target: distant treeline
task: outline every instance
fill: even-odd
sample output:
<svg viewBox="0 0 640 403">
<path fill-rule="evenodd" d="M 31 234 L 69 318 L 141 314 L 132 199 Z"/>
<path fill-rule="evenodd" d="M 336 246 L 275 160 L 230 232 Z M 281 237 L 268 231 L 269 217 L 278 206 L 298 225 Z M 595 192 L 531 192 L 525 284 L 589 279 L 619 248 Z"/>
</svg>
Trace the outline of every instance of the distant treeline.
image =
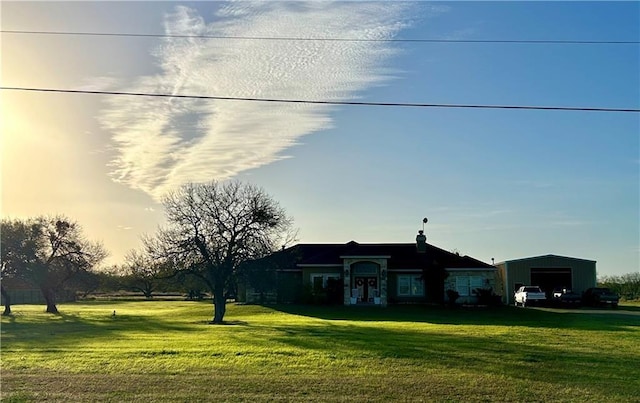
<svg viewBox="0 0 640 403">
<path fill-rule="evenodd" d="M 598 286 L 602 287 L 606 287 L 619 294 L 622 299 L 629 300 L 640 300 L 640 272 L 636 272 L 617 276 L 604 276 L 598 279 Z"/>
</svg>

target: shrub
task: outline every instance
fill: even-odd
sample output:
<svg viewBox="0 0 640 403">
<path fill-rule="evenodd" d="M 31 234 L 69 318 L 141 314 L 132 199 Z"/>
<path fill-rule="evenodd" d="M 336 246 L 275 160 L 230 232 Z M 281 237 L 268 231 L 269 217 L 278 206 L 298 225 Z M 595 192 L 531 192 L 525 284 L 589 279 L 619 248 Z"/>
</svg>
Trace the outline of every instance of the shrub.
<svg viewBox="0 0 640 403">
<path fill-rule="evenodd" d="M 342 279 L 329 278 L 327 281 L 326 294 L 326 304 L 339 305 L 343 303 L 344 283 Z"/>
<path fill-rule="evenodd" d="M 460 296 L 460 295 L 457 291 L 450 289 L 446 291 L 447 299 L 448 297 L 448 302 L 450 306 L 455 306 L 456 302 L 456 301 Z"/>
<path fill-rule="evenodd" d="M 501 296 L 495 294 L 492 288 L 478 288 L 473 290 L 473 294 L 475 294 L 478 298 L 477 305 L 498 306 L 502 304 Z"/>
</svg>

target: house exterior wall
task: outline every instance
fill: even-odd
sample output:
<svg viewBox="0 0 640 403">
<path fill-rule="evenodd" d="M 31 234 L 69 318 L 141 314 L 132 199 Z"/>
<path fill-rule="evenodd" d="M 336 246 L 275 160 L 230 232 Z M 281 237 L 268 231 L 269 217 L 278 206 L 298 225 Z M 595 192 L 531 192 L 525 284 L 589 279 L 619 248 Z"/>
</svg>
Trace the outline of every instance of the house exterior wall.
<svg viewBox="0 0 640 403">
<path fill-rule="evenodd" d="M 293 271 L 280 271 L 276 272 L 277 279 L 275 288 L 266 291 L 262 293 L 258 292 L 246 282 L 238 282 L 238 294 L 236 300 L 239 302 L 252 304 L 271 303 L 295 303 L 300 302 L 304 288 L 303 287 L 303 278 L 302 271 Z"/>
<path fill-rule="evenodd" d="M 477 304 L 478 298 L 472 291 L 478 288 L 494 290 L 497 294 L 501 291 L 497 287 L 497 276 L 495 270 L 479 269 L 446 269 L 449 274 L 444 281 L 445 301 L 449 301 L 445 291 L 450 290 L 458 291 L 460 296 L 455 302 L 465 304 Z"/>
<path fill-rule="evenodd" d="M 311 285 L 311 279 L 312 275 L 328 274 L 329 275 L 339 275 L 342 279 L 342 266 L 322 266 L 318 267 L 302 267 L 302 283 L 304 286 Z"/>
<path fill-rule="evenodd" d="M 501 281 L 503 285 L 503 297 L 506 304 L 513 303 L 513 296 L 516 284 L 529 285 L 536 285 L 531 283 L 531 269 L 571 269 L 571 284 L 573 291 L 580 294 L 587 289 L 596 285 L 596 262 L 588 260 L 551 255 L 547 256 L 535 257 L 517 260 L 507 261 L 498 265 Z"/>
<path fill-rule="evenodd" d="M 282 271 L 277 273 L 277 303 L 295 303 L 300 301 L 303 289 L 303 276 L 301 271 Z"/>
<path fill-rule="evenodd" d="M 261 293 L 256 291 L 253 287 L 247 287 L 244 292 L 243 300 L 239 301 L 250 304 L 274 304 L 278 302 L 278 295 L 275 290 Z"/>
<path fill-rule="evenodd" d="M 502 303 L 509 303 L 509 299 L 507 293 L 507 287 L 506 283 L 508 280 L 506 276 L 506 263 L 502 263 L 496 264 L 497 271 L 496 272 L 496 292 L 502 294 Z"/>
</svg>

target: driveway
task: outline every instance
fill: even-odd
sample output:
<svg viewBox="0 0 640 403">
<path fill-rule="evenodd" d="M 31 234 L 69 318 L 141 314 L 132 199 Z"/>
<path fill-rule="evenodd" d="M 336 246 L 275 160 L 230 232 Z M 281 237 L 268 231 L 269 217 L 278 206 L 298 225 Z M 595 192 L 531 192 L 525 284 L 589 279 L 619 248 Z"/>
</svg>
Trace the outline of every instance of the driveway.
<svg viewBox="0 0 640 403">
<path fill-rule="evenodd" d="M 624 306 L 620 307 L 615 309 L 611 308 L 575 308 L 571 309 L 563 308 L 535 307 L 530 308 L 535 309 L 551 312 L 560 313 L 587 314 L 612 314 L 619 315 L 640 316 L 640 308 L 633 306 L 628 308 Z"/>
</svg>

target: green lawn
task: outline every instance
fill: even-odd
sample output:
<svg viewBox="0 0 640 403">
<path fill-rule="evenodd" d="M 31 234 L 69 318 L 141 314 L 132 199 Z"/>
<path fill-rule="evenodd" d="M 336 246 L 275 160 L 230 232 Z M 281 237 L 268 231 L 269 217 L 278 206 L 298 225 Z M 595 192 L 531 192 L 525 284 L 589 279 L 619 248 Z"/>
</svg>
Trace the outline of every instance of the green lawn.
<svg viewBox="0 0 640 403">
<path fill-rule="evenodd" d="M 212 305 L 202 302 L 109 302 L 103 301 L 60 305 L 61 316 L 46 315 L 42 306 L 15 305 L 13 318 L 2 318 L 1 359 L 2 366 L 1 393 L 4 401 L 267 401 L 577 401 L 639 401 L 640 379 L 640 308 L 636 305 L 601 311 L 504 308 L 489 310 L 474 310 L 397 306 L 386 308 L 312 307 L 285 306 L 271 307 L 229 305 L 227 315 L 228 325 L 215 326 L 207 324 L 212 315 Z"/>
</svg>

